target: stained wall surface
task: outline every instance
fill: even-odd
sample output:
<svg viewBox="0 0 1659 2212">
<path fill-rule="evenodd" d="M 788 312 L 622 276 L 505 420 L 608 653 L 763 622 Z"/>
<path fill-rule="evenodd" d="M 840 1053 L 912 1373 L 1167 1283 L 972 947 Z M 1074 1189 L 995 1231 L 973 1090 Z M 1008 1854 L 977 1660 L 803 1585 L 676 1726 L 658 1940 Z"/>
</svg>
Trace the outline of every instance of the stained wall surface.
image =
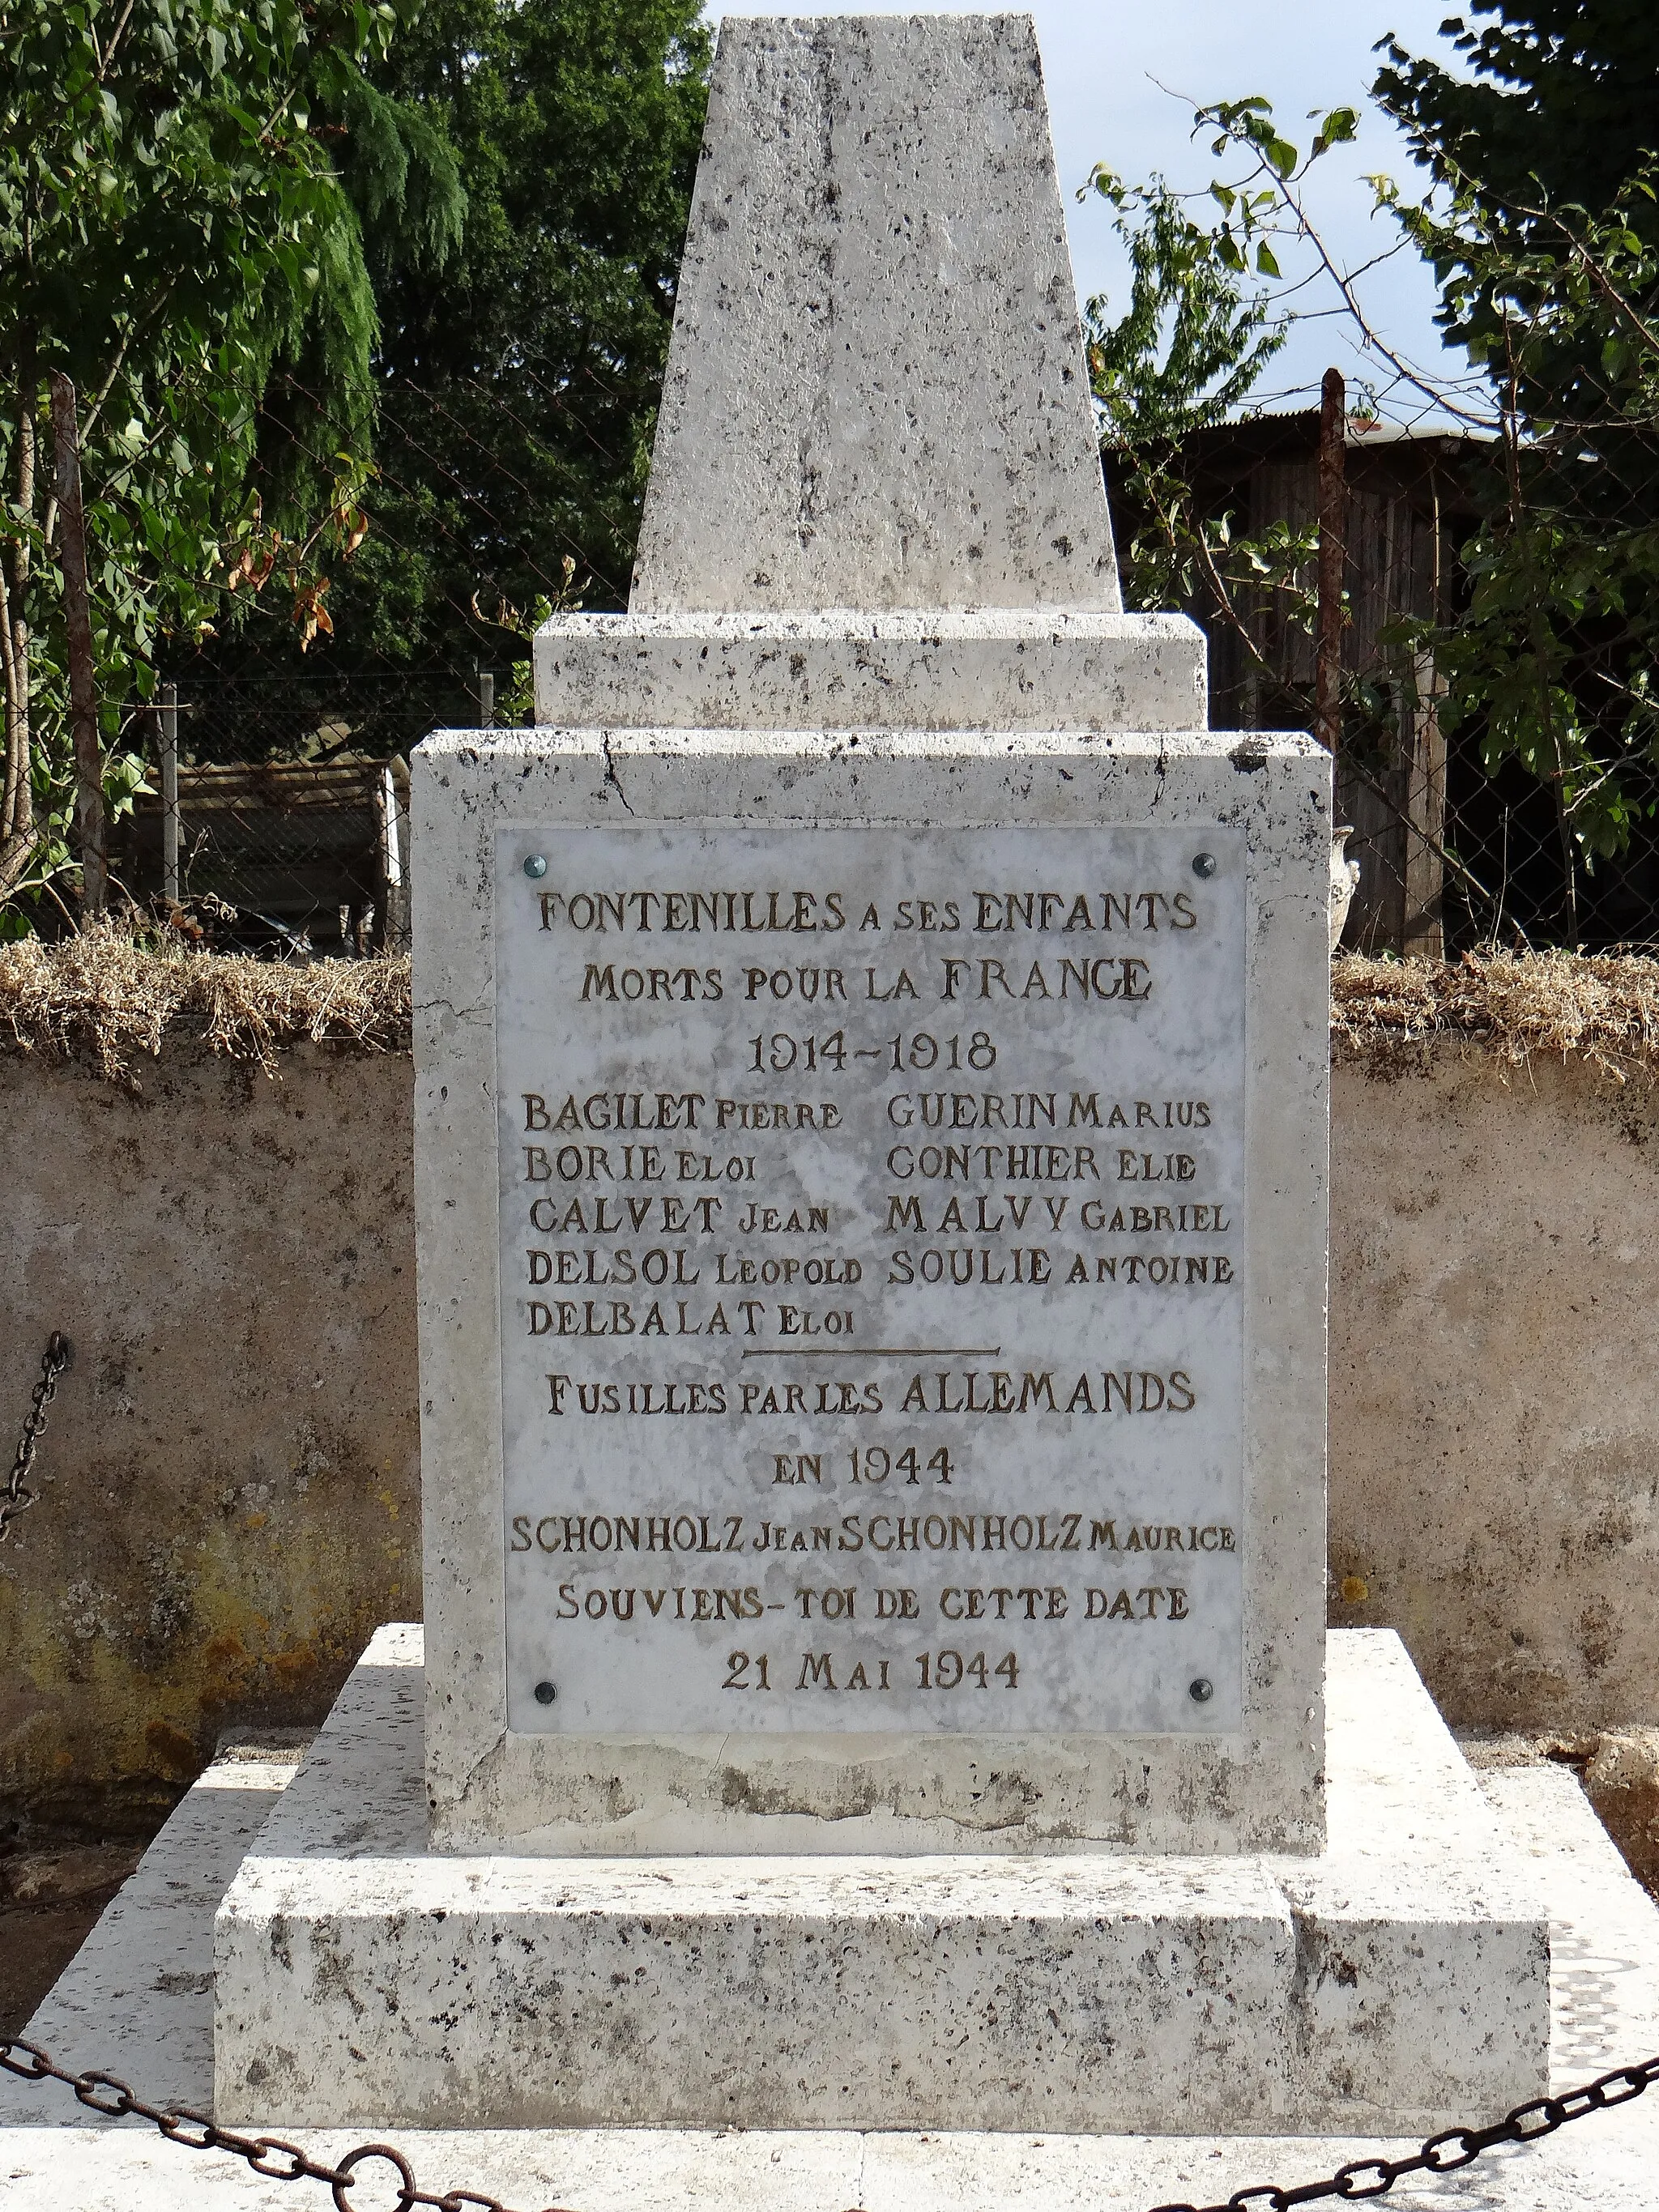
<svg viewBox="0 0 1659 2212">
<path fill-rule="evenodd" d="M 418 1613 L 421 1600 L 409 1060 L 331 1056 L 312 1047 L 284 1054 L 278 1081 L 196 1048 L 171 1047 L 160 1062 L 139 1061 L 136 1097 L 80 1070 L 0 1055 L 0 1435 L 9 1458 L 47 1335 L 60 1328 L 76 1347 L 38 1454 L 38 1498 L 0 1548 L 0 1814 L 145 1826 L 202 1765 L 225 1726 L 319 1718 L 376 1624 Z"/>
<path fill-rule="evenodd" d="M 0 1820 L 147 1826 L 231 1728 L 317 1721 L 375 1624 L 421 1612 L 409 1060 L 292 1050 L 275 1080 L 192 1047 L 171 1046 L 129 1094 L 82 1069 L 0 1055 L 0 1438 L 9 1456 L 47 1334 L 61 1328 L 77 1346 L 39 1453 L 39 1501 L 0 1548 Z M 1659 1089 L 1613 1087 L 1578 1065 L 1504 1072 L 1477 1048 L 1348 1063 L 1334 1070 L 1330 1541 L 1332 1622 L 1398 1627 L 1449 1719 L 1470 1726 L 1582 1729 L 1659 1717 L 1659 1392 L 1650 1340 L 1659 1302 Z"/>
<path fill-rule="evenodd" d="M 1653 1349 L 1659 1305 L 1659 1090 L 1544 1060 L 1507 1071 L 1472 1047 L 1395 1064 L 1364 1060 L 1334 1070 L 1330 1381 L 1332 1622 L 1397 1627 L 1453 1723 L 1517 1729 L 1583 1728 L 1659 1717 L 1659 1370 Z"/>
</svg>

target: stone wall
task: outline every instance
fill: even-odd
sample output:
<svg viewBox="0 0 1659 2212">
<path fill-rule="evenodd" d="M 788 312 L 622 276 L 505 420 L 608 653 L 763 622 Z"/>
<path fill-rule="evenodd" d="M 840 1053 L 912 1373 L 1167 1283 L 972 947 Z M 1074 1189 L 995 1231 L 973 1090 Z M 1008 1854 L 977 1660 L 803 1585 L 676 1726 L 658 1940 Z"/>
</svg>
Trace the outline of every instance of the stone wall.
<svg viewBox="0 0 1659 2212">
<path fill-rule="evenodd" d="M 170 1043 L 131 1093 L 81 1067 L 0 1054 L 5 1255 L 0 1281 L 0 1437 L 9 1454 L 47 1334 L 61 1328 L 77 1347 L 40 1453 L 40 1498 L 0 1549 L 0 1818 L 146 1826 L 230 1726 L 314 1722 L 375 1623 L 420 1610 L 409 1060 L 301 1046 L 283 1052 L 276 1080 L 189 1044 Z M 1453 1722 L 1489 1727 L 1579 1729 L 1659 1718 L 1659 1401 L 1650 1341 L 1659 1288 L 1659 1093 L 1641 1079 L 1621 1089 L 1577 1063 L 1508 1069 L 1475 1045 L 1346 1059 L 1336 1070 L 1332 1287 L 1332 1621 L 1398 1627 Z"/>
<path fill-rule="evenodd" d="M 0 1197 L 6 1263 L 0 1275 L 0 1437 L 9 1455 L 47 1334 L 59 1328 L 76 1346 L 40 1450 L 38 1496 L 0 1552 L 0 1815 L 25 1809 L 44 1823 L 146 1826 L 200 1766 L 225 1725 L 317 1720 L 374 1626 L 421 1607 L 409 1059 L 288 1050 L 276 1080 L 198 1047 L 170 1043 L 161 1062 L 137 1061 L 138 1096 L 76 1068 L 0 1054 L 0 1119 L 7 1165 Z"/>
<path fill-rule="evenodd" d="M 1334 1091 L 1329 1538 L 1333 1624 L 1396 1626 L 1453 1723 L 1522 1729 L 1577 1729 L 1659 1717 L 1659 1399 L 1652 1341 L 1659 1304 L 1659 1092 L 1644 1075 L 1621 1086 L 1582 1066 L 1536 1057 L 1525 1067 L 1504 1066 L 1477 1047 L 1445 1047 L 1339 1063 Z"/>
</svg>

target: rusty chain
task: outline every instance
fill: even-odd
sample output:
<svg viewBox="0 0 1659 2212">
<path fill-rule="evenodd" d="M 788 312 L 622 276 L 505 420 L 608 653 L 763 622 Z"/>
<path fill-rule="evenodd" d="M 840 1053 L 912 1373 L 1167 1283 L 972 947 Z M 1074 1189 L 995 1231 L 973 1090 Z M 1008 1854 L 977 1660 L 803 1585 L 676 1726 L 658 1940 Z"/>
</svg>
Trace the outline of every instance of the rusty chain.
<svg viewBox="0 0 1659 2212">
<path fill-rule="evenodd" d="M 218 2126 L 205 2116 L 186 2108 L 158 2108 L 144 2102 L 122 2080 L 105 2071 L 69 2072 L 33 2042 L 0 2038 L 0 2068 L 28 2081 L 50 2079 L 70 2087 L 82 2105 L 108 2118 L 134 2116 L 152 2123 L 167 2140 L 199 2150 L 222 2150 L 243 2159 L 253 2172 L 280 2180 L 310 2179 L 328 2184 L 338 2212 L 353 2212 L 349 2197 L 358 2166 L 371 2159 L 386 2160 L 398 2175 L 397 2212 L 418 2205 L 436 2212 L 507 2212 L 494 2197 L 459 2188 L 438 2196 L 419 2189 L 409 2161 L 392 2145 L 371 2142 L 356 2147 L 332 2166 L 318 2162 L 295 2144 L 267 2135 L 252 2137 Z M 1334 2197 L 1349 2201 L 1382 2197 L 1401 2179 L 1416 2172 L 1456 2172 L 1493 2147 L 1536 2142 L 1570 2123 L 1632 2100 L 1659 2080 L 1659 2057 L 1610 2071 L 1560 2096 L 1533 2099 L 1486 2128 L 1454 2127 L 1427 2138 L 1415 2153 L 1396 2160 L 1377 2156 L 1347 2163 L 1328 2179 L 1286 2189 L 1273 2184 L 1252 2185 L 1208 2207 L 1176 2203 L 1155 2208 L 1155 2212 L 1291 2212 L 1291 2208 Z"/>
<path fill-rule="evenodd" d="M 1614 2069 L 1561 2096 L 1537 2098 L 1513 2109 L 1503 2119 L 1484 2128 L 1454 2127 L 1427 2138 L 1415 2153 L 1395 2160 L 1378 2155 L 1347 2163 L 1328 2179 L 1290 2188 L 1264 2183 L 1241 2189 L 1219 2203 L 1201 2207 L 1180 2203 L 1155 2208 L 1155 2212 L 1291 2212 L 1289 2209 L 1333 2197 L 1351 2201 L 1383 2196 L 1401 2179 L 1417 2172 L 1443 2174 L 1456 2172 L 1498 2145 L 1532 2143 L 1551 2135 L 1567 2124 L 1632 2100 L 1659 2080 L 1659 2057 Z"/>
<path fill-rule="evenodd" d="M 72 1346 L 60 1333 L 54 1332 L 43 1355 L 40 1375 L 33 1392 L 31 1403 L 5 1488 L 0 1494 L 0 1543 L 7 1540 L 12 1521 L 35 1501 L 35 1493 L 27 1486 L 38 1440 L 46 1425 L 46 1413 L 54 1399 L 58 1381 L 71 1362 Z"/>
<path fill-rule="evenodd" d="M 376 2142 L 360 2145 L 331 2166 L 315 2160 L 300 2146 L 271 2136 L 250 2136 L 218 2126 L 206 2116 L 188 2108 L 159 2108 L 145 2102 L 124 2081 L 109 2072 L 93 2070 L 74 2074 L 58 2066 L 46 2051 L 23 2039 L 0 2039 L 0 2068 L 27 2081 L 52 2080 L 69 2087 L 82 2105 L 108 2118 L 137 2117 L 154 2124 L 166 2139 L 198 2151 L 221 2150 L 243 2159 L 253 2172 L 283 2181 L 308 2179 L 329 2185 L 338 2212 L 354 2212 L 349 2197 L 359 2166 L 371 2159 L 387 2160 L 398 2176 L 397 2212 L 418 2205 L 438 2212 L 507 2212 L 494 2197 L 459 2188 L 438 2196 L 420 2189 L 410 2162 L 392 2145 Z"/>
</svg>

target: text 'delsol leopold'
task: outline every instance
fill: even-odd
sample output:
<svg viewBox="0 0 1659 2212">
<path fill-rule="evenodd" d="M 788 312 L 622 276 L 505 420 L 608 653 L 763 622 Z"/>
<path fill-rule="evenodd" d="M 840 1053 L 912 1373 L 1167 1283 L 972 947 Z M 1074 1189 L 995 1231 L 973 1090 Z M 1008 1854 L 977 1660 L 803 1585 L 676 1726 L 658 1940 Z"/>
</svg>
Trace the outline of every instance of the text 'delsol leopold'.
<svg viewBox="0 0 1659 2212">
<path fill-rule="evenodd" d="M 1246 1237 L 1243 839 L 1231 830 L 568 830 L 526 824 L 497 832 L 495 918 L 508 1726 L 522 1733 L 1217 1733 L 1238 1725 L 1243 1633 L 1242 1411 Z"/>
</svg>

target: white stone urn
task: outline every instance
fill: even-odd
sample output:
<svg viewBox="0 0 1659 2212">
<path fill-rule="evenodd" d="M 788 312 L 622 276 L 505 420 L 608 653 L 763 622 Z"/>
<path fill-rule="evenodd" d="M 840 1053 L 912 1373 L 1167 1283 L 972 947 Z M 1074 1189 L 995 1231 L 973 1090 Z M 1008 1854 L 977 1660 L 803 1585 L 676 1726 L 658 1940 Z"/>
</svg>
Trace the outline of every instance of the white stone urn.
<svg viewBox="0 0 1659 2212">
<path fill-rule="evenodd" d="M 1360 863 L 1346 857 L 1346 844 L 1353 833 L 1352 824 L 1338 824 L 1333 830 L 1330 867 L 1329 925 L 1329 947 L 1333 957 L 1338 950 L 1352 902 L 1360 879 Z"/>
</svg>

